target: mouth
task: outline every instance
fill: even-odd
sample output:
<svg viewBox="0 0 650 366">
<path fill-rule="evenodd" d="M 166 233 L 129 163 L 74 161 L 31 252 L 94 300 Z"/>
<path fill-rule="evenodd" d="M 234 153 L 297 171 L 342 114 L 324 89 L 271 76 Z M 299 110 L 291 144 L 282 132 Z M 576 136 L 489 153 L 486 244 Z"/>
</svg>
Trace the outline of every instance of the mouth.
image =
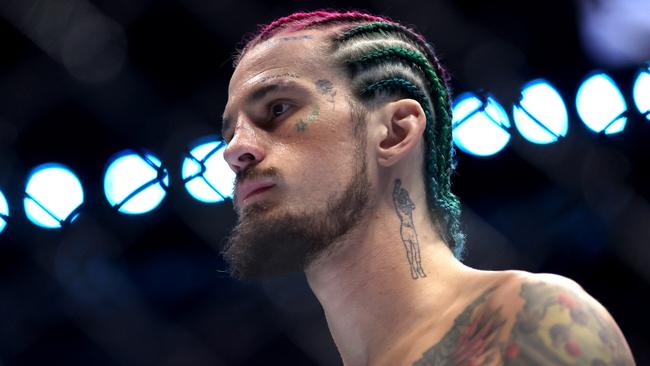
<svg viewBox="0 0 650 366">
<path fill-rule="evenodd" d="M 245 203 L 250 201 L 250 200 L 259 196 L 265 192 L 269 190 L 275 186 L 275 184 L 271 182 L 252 182 L 243 184 L 238 190 L 237 194 L 236 205 L 240 207 Z"/>
</svg>

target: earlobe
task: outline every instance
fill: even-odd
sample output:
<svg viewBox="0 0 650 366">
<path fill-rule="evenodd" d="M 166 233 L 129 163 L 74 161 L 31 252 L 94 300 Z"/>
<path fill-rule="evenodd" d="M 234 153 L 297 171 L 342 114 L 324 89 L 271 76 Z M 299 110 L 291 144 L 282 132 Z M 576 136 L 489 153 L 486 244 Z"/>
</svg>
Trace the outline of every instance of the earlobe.
<svg viewBox="0 0 650 366">
<path fill-rule="evenodd" d="M 386 167 L 394 165 L 408 155 L 414 150 L 421 138 L 426 124 L 426 118 L 423 110 L 421 106 L 417 101 L 410 99 L 402 99 L 397 101 L 386 104 L 382 115 L 385 126 L 385 134 L 382 138 L 377 147 L 378 151 L 378 160 L 379 164 Z"/>
</svg>

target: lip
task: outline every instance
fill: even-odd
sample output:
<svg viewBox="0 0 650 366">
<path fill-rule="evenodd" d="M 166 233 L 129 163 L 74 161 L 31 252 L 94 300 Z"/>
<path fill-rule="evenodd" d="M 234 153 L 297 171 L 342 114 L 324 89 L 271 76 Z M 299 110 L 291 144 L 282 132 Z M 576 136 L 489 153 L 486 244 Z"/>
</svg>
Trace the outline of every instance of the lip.
<svg viewBox="0 0 650 366">
<path fill-rule="evenodd" d="M 254 181 L 252 182 L 247 182 L 242 184 L 237 188 L 236 195 L 237 196 L 236 205 L 239 206 L 246 200 L 251 197 L 259 193 L 261 193 L 276 185 L 270 181 Z"/>
</svg>

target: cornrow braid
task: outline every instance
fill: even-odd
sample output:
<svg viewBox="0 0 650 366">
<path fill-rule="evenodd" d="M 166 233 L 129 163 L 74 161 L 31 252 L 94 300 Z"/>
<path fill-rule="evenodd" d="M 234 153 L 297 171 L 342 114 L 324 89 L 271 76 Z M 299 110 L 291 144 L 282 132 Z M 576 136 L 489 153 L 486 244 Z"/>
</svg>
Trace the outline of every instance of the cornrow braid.
<svg viewBox="0 0 650 366">
<path fill-rule="evenodd" d="M 392 23 L 388 19 L 380 17 L 358 12 L 345 12 L 347 13 L 334 14 L 312 22 L 296 29 L 297 30 L 307 29 L 311 29 L 321 27 L 325 25 L 338 23 L 342 22 L 346 22 L 346 23 L 362 21 L 379 22 L 387 22 Z"/>
<path fill-rule="evenodd" d="M 296 31 L 320 27 L 335 24 L 351 24 L 363 22 L 384 22 L 393 23 L 388 18 L 371 15 L 366 13 L 353 11 L 347 12 L 336 12 L 319 10 L 310 12 L 297 12 L 287 16 L 280 18 L 266 26 L 262 26 L 260 31 L 247 42 L 243 49 L 239 51 L 234 60 L 234 66 L 236 66 L 243 55 L 250 49 L 261 42 L 270 38 L 279 32 L 287 29 L 291 31 Z"/>
<path fill-rule="evenodd" d="M 417 33 L 413 30 L 400 24 L 392 22 L 379 21 L 358 26 L 346 32 L 335 41 L 342 43 L 361 35 L 369 35 L 373 33 L 378 33 L 385 36 L 392 32 L 400 34 L 419 46 L 420 50 L 424 52 L 429 59 L 433 60 L 433 65 L 443 84 L 447 90 L 447 94 L 450 94 L 448 84 L 449 76 L 438 59 L 433 49 L 423 36 Z"/>
<path fill-rule="evenodd" d="M 285 17 L 280 18 L 273 22 L 263 27 L 257 37 L 261 40 L 265 40 L 272 36 L 278 29 L 287 25 L 295 23 L 295 22 L 307 19 L 312 19 L 325 17 L 331 14 L 331 13 L 324 11 L 316 11 L 312 12 L 298 12 Z"/>
<path fill-rule="evenodd" d="M 281 32 L 292 32 L 308 29 L 324 29 L 332 31 L 330 52 L 336 63 L 345 69 L 355 95 L 367 107 L 384 92 L 390 97 L 407 96 L 416 100 L 423 108 L 427 122 L 424 133 L 425 145 L 424 167 L 425 183 L 428 209 L 443 239 L 458 258 L 463 258 L 465 238 L 460 225 L 460 201 L 451 191 L 451 175 L 455 167 L 452 139 L 451 107 L 447 73 L 440 63 L 433 49 L 420 34 L 409 28 L 386 18 L 360 12 L 313 11 L 296 13 L 279 19 L 262 28 L 260 32 L 247 43 L 236 59 L 235 65 L 249 49 Z"/>
<path fill-rule="evenodd" d="M 336 42 L 341 43 L 345 42 L 350 39 L 362 35 L 367 35 L 373 33 L 379 33 L 383 34 L 395 31 L 401 32 L 412 41 L 426 43 L 425 39 L 421 36 L 414 33 L 408 28 L 396 23 L 389 23 L 381 21 L 365 24 L 355 27 L 345 33 L 336 39 Z"/>
</svg>

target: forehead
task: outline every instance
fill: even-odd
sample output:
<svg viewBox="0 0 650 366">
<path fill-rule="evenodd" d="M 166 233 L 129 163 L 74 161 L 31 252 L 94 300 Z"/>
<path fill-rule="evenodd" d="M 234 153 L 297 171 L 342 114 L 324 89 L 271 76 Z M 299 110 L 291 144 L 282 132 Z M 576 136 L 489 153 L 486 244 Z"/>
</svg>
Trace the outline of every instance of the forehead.
<svg viewBox="0 0 650 366">
<path fill-rule="evenodd" d="M 326 51 L 328 43 L 327 38 L 327 33 L 319 30 L 310 30 L 291 33 L 281 33 L 255 46 L 244 55 L 237 66 L 230 81 L 228 92 L 231 97 L 265 80 L 271 76 L 282 74 L 289 74 L 307 76 L 320 76 L 331 71 Z"/>
</svg>

